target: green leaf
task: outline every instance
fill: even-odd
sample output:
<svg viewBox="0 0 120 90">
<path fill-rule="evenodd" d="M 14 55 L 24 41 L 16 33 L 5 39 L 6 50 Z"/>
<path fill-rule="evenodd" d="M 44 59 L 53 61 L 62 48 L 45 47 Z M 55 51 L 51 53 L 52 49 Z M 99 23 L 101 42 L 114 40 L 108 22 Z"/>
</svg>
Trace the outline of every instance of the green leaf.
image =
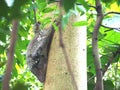
<svg viewBox="0 0 120 90">
<path fill-rule="evenodd" d="M 73 26 L 84 26 L 88 24 L 87 21 L 80 21 L 73 23 Z"/>
<path fill-rule="evenodd" d="M 107 80 L 105 81 L 104 82 L 104 90 L 114 90 L 114 85 L 112 81 L 111 80 Z"/>
<path fill-rule="evenodd" d="M 81 14 L 79 15 L 83 15 L 86 11 L 86 10 L 83 6 L 77 5 L 76 4 L 76 8 Z"/>
<path fill-rule="evenodd" d="M 119 41 L 120 35 L 120 33 L 119 32 L 111 31 L 106 35 L 107 36 L 103 39 L 105 39 L 112 42 L 113 43 L 115 43 L 120 44 L 120 39 Z"/>
<path fill-rule="evenodd" d="M 18 75 L 17 68 L 16 70 L 15 65 L 14 63 L 14 67 L 12 71 L 12 77 L 17 77 Z M 15 60 L 14 61 L 15 63 Z"/>
<path fill-rule="evenodd" d="M 103 2 L 110 5 L 111 4 L 115 2 L 115 0 L 100 0 Z"/>
<path fill-rule="evenodd" d="M 86 1 L 84 0 L 77 0 L 77 2 L 84 6 L 86 9 L 87 11 L 89 8 L 89 7 Z"/>
<path fill-rule="evenodd" d="M 73 8 L 76 1 L 77 0 L 61 0 L 63 1 L 62 4 L 66 12 L 67 12 L 72 8 Z"/>
<path fill-rule="evenodd" d="M 27 37 L 28 33 L 26 29 L 25 31 L 25 29 L 22 25 L 18 31 L 18 34 L 22 37 Z"/>
<path fill-rule="evenodd" d="M 102 57 L 100 57 L 101 62 L 103 69 L 105 66 L 108 62 L 110 57 L 107 55 L 102 55 Z"/>
<path fill-rule="evenodd" d="M 0 41 L 1 41 L 5 42 L 6 40 L 6 34 L 5 33 L 1 33 L 0 31 Z"/>
<path fill-rule="evenodd" d="M 28 90 L 28 85 L 25 84 L 22 80 L 18 80 L 17 82 L 12 89 L 13 90 L 20 90 L 18 89 L 24 90 Z"/>
<path fill-rule="evenodd" d="M 24 62 L 23 59 L 24 61 L 24 56 L 20 54 L 23 53 L 19 50 L 17 50 L 15 51 L 16 57 L 16 61 L 18 65 L 23 66 L 24 66 Z"/>
<path fill-rule="evenodd" d="M 8 17 L 9 8 L 6 3 L 5 0 L 0 0 L 0 18 L 3 17 Z"/>
<path fill-rule="evenodd" d="M 70 17 L 72 13 L 70 11 L 68 12 L 64 15 L 63 14 L 62 21 L 62 28 L 63 30 L 68 23 L 70 18 Z"/>
<path fill-rule="evenodd" d="M 54 23 L 52 24 L 55 30 L 58 31 L 59 30 L 58 26 Z"/>
<path fill-rule="evenodd" d="M 40 11 L 44 10 L 47 5 L 47 3 L 46 2 L 42 2 L 42 4 L 40 1 L 39 5 L 37 5 L 39 9 L 39 11 Z"/>
<path fill-rule="evenodd" d="M 56 6 L 52 6 L 50 7 L 46 7 L 43 11 L 44 13 L 48 13 L 56 9 Z"/>
<path fill-rule="evenodd" d="M 89 72 L 90 72 L 94 74 L 95 74 L 94 62 L 93 59 L 94 61 L 92 51 L 92 47 L 87 47 L 87 65 Z"/>
<path fill-rule="evenodd" d="M 116 0 L 118 7 L 120 4 L 120 0 Z"/>
<path fill-rule="evenodd" d="M 44 26 L 50 23 L 52 18 L 50 17 L 46 17 L 48 18 L 43 18 L 45 19 L 41 20 L 43 26 Z"/>
</svg>

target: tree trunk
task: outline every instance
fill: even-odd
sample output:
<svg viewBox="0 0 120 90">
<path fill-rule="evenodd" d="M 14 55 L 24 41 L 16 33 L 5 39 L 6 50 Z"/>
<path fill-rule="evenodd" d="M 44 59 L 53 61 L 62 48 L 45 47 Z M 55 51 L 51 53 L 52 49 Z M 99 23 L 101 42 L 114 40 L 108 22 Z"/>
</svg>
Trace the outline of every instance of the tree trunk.
<svg viewBox="0 0 120 90">
<path fill-rule="evenodd" d="M 74 76 L 78 90 L 87 90 L 87 81 L 86 58 L 86 27 L 82 26 L 83 27 L 74 27 L 72 26 L 73 22 L 79 21 L 83 19 L 85 20 L 84 16 L 80 17 L 82 16 L 76 15 L 78 16 L 73 15 L 69 21 L 70 21 L 66 29 L 64 30 L 62 30 L 63 36 L 63 40 L 65 47 L 66 51 L 67 49 L 67 54 L 70 61 L 70 65 L 72 69 L 72 72 Z M 44 88 L 44 90 L 76 90 L 68 70 L 64 55 L 61 46 L 60 48 L 59 37 L 59 33 L 60 32 L 56 31 L 54 36 L 53 39 L 49 55 L 48 67 L 47 69 L 46 80 Z"/>
</svg>

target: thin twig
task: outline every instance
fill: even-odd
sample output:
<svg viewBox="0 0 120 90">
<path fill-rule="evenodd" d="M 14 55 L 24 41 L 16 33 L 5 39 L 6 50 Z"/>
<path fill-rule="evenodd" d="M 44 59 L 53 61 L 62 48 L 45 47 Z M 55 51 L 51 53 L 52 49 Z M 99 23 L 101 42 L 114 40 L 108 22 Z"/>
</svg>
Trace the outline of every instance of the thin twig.
<svg viewBox="0 0 120 90">
<path fill-rule="evenodd" d="M 94 75 L 88 79 L 87 82 L 87 83 L 92 80 L 92 79 L 96 77 L 96 75 Z"/>
<path fill-rule="evenodd" d="M 101 26 L 105 28 L 109 28 L 109 30 L 105 30 L 104 32 L 110 31 L 114 29 L 116 31 L 120 31 L 120 28 L 116 27 L 118 28 L 106 26 L 102 24 Z"/>
<path fill-rule="evenodd" d="M 93 8 L 96 9 L 96 7 L 92 5 L 88 5 L 88 6 Z M 74 3 L 77 5 L 81 5 L 83 4 L 76 2 L 78 3 Z"/>
<path fill-rule="evenodd" d="M 105 28 L 113 29 L 117 29 L 118 28 L 110 27 L 106 26 L 102 24 L 101 26 Z"/>
<path fill-rule="evenodd" d="M 106 12 L 108 13 L 104 14 L 104 17 L 108 15 L 109 14 L 120 14 L 120 12 L 116 12 L 112 11 L 110 12 Z"/>
<path fill-rule="evenodd" d="M 11 34 L 10 47 L 9 48 L 7 57 L 8 57 L 6 69 L 5 75 L 3 81 L 3 85 L 2 90 L 9 90 L 9 83 L 11 75 L 12 69 L 13 60 L 14 56 L 14 49 L 17 36 L 18 20 L 13 20 L 12 25 L 12 30 Z"/>
</svg>

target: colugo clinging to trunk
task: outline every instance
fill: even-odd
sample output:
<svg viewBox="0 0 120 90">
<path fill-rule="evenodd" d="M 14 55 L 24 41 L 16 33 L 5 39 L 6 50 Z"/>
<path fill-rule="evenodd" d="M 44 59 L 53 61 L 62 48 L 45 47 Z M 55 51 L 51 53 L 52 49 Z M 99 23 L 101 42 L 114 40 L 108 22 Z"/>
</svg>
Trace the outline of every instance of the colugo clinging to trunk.
<svg viewBox="0 0 120 90">
<path fill-rule="evenodd" d="M 29 44 L 27 48 L 26 56 L 27 62 L 27 64 L 31 72 L 38 78 L 40 82 L 44 82 L 45 81 L 47 66 L 48 59 L 48 55 L 50 47 L 50 43 L 51 43 L 54 32 L 54 29 L 52 25 L 50 28 L 49 28 L 45 30 L 43 29 L 44 30 L 40 30 L 40 24 L 41 26 L 40 22 L 38 22 L 35 24 L 34 33 L 35 34 L 34 37 Z"/>
</svg>

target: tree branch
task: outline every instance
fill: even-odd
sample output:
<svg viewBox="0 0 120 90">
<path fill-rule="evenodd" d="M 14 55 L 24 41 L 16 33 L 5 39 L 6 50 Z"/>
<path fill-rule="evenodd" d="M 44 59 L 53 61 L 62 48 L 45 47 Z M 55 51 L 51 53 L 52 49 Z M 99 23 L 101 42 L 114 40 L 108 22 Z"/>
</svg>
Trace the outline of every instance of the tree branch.
<svg viewBox="0 0 120 90">
<path fill-rule="evenodd" d="M 96 0 L 96 5 L 97 17 L 96 24 L 95 24 L 92 38 L 92 45 L 93 49 L 92 47 L 93 54 L 94 62 L 96 73 L 96 80 L 97 78 L 96 83 L 94 90 L 103 90 L 103 84 L 102 75 L 101 64 L 99 56 L 98 47 L 98 37 L 99 29 L 103 19 L 102 7 L 100 1 L 101 0 Z"/>
<path fill-rule="evenodd" d="M 116 28 L 110 27 L 103 25 L 101 25 L 102 27 L 112 29 L 118 29 Z"/>
<path fill-rule="evenodd" d="M 106 12 L 108 13 L 104 14 L 104 17 L 108 15 L 109 14 L 120 14 L 120 12 L 116 12 L 112 11 L 110 12 Z"/>
<path fill-rule="evenodd" d="M 8 57 L 7 63 L 6 70 L 3 81 L 3 85 L 2 90 L 9 90 L 9 83 L 11 75 L 12 67 L 13 60 L 14 56 L 14 49 L 17 36 L 18 20 L 13 20 L 12 23 L 12 29 L 11 36 L 10 45 L 7 57 Z"/>
<path fill-rule="evenodd" d="M 114 29 L 116 31 L 120 31 L 120 28 L 110 27 L 104 25 L 100 25 L 105 28 L 109 28 L 109 30 L 105 30 L 104 32 L 110 31 Z"/>
</svg>

